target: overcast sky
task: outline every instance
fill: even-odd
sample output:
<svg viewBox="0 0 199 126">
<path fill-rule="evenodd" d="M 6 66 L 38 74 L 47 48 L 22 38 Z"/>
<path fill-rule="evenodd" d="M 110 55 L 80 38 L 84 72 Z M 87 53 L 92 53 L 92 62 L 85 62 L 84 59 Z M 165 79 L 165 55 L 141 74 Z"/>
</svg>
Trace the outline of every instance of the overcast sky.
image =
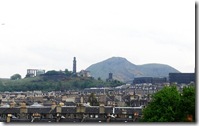
<svg viewBox="0 0 199 126">
<path fill-rule="evenodd" d="M 105 60 L 114 56 L 123 57 L 137 65 L 152 63 L 158 63 L 170 65 L 181 72 L 194 72 L 195 62 L 195 1 L 189 0 L 102 0 L 18 0 L 0 0 L 0 78 L 7 78 L 16 73 L 20 73 L 24 78 L 27 69 L 31 69 L 60 70 L 68 69 L 72 70 L 73 57 L 77 58 L 77 71 L 84 69 L 95 63 Z"/>
</svg>

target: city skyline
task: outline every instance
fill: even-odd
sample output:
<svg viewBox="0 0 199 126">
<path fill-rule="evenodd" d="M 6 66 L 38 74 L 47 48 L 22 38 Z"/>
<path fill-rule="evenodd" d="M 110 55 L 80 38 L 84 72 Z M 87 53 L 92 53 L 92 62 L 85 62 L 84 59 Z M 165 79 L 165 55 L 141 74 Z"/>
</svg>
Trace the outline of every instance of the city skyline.
<svg viewBox="0 0 199 126">
<path fill-rule="evenodd" d="M 88 0 L 82 1 L 78 0 L 70 1 L 56 1 L 52 0 L 48 1 L 28 1 L 21 0 L 17 1 L 0 1 L 0 40 L 1 44 L 0 49 L 1 64 L 0 78 L 10 78 L 13 74 L 18 73 L 24 77 L 27 69 L 31 69 L 60 70 L 68 69 L 72 72 L 73 64 L 73 57 L 76 57 L 77 63 L 77 71 L 85 69 L 91 65 L 102 61 L 112 57 L 123 57 L 132 63 L 139 65 L 150 63 L 158 63 L 170 65 L 181 72 L 194 72 L 195 66 L 195 1 L 178 0 L 170 1 L 172 0 L 162 1 L 155 0 L 149 1 L 145 0 L 141 2 L 137 0 L 133 1 L 126 0 L 124 1 L 119 0 L 93 1 Z"/>
</svg>

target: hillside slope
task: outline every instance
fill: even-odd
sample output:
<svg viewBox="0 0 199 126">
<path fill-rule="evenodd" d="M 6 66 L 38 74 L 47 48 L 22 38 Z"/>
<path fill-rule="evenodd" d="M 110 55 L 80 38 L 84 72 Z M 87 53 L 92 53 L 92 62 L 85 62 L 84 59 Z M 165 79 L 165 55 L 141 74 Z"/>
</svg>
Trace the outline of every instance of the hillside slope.
<svg viewBox="0 0 199 126">
<path fill-rule="evenodd" d="M 86 70 L 90 71 L 91 75 L 95 78 L 101 77 L 100 78 L 104 80 L 105 80 L 108 78 L 108 74 L 111 73 L 113 73 L 113 78 L 123 82 L 131 81 L 132 80 L 136 77 L 147 77 L 145 76 L 152 77 L 167 77 L 170 72 L 179 72 L 179 71 L 172 67 L 167 65 L 161 64 L 154 64 L 136 65 L 130 62 L 126 59 L 121 57 L 113 57 L 111 58 L 110 58 L 101 62 L 94 64 L 88 67 Z"/>
</svg>

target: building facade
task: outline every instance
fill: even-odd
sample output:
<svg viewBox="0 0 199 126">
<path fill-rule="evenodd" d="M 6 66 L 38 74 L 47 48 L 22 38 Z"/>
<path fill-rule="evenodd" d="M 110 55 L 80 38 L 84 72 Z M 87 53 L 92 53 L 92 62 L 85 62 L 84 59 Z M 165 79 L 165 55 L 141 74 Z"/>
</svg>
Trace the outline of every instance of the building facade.
<svg viewBox="0 0 199 126">
<path fill-rule="evenodd" d="M 27 69 L 27 72 L 26 77 L 33 77 L 38 76 L 44 74 L 45 74 L 45 70 L 39 69 Z"/>
<path fill-rule="evenodd" d="M 195 73 L 169 73 L 169 82 L 172 83 L 176 83 L 180 84 L 185 83 L 183 84 L 188 84 L 192 82 L 196 82 L 195 79 Z"/>
<path fill-rule="evenodd" d="M 26 104 L 24 103 L 20 103 L 22 104 L 18 107 L 14 107 L 16 106 L 12 105 L 9 107 L 0 107 L 0 121 L 3 122 L 137 122 L 141 118 L 142 112 L 142 108 L 128 107 L 102 106 L 104 105 L 96 106 L 85 106 L 81 104 L 77 104 L 77 106 L 64 106 L 61 104 L 55 105 L 57 104 L 53 104 L 50 106 L 36 106 L 38 107 L 32 106 L 26 106 Z"/>
<path fill-rule="evenodd" d="M 155 84 L 164 83 L 168 82 L 166 77 L 137 77 L 139 78 L 134 78 L 133 83 L 134 84 L 150 83 Z"/>
</svg>

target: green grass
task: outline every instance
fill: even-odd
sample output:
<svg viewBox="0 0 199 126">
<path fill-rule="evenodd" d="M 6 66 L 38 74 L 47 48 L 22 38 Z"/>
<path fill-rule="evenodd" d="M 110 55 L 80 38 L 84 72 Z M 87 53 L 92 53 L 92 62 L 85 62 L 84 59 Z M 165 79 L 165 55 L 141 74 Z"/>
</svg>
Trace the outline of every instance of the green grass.
<svg viewBox="0 0 199 126">
<path fill-rule="evenodd" d="M 57 76 L 39 76 L 37 77 L 25 78 L 17 80 L 4 79 L 0 79 L 0 91 L 27 91 L 40 90 L 44 91 L 61 90 L 80 90 L 85 88 L 96 87 L 108 87 L 122 85 L 123 83 L 115 81 L 116 82 L 105 82 L 100 80 L 96 80 L 91 78 L 75 77 Z"/>
</svg>

